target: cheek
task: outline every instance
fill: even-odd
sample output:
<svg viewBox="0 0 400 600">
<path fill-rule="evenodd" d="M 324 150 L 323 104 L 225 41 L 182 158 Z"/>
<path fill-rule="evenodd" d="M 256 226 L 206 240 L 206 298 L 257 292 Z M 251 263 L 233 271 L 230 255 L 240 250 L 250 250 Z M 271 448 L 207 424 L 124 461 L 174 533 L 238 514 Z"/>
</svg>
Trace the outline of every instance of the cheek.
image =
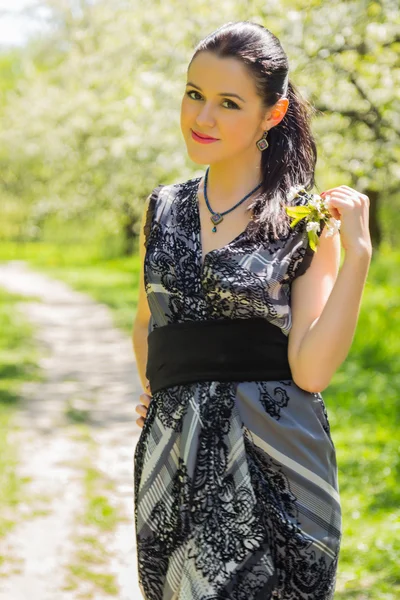
<svg viewBox="0 0 400 600">
<path fill-rule="evenodd" d="M 195 108 L 194 108 L 192 103 L 188 102 L 188 98 L 184 97 L 181 104 L 181 124 L 184 124 L 190 122 L 195 114 Z"/>
<path fill-rule="evenodd" d="M 220 121 L 220 127 L 224 132 L 226 137 L 230 138 L 235 146 L 240 146 L 248 144 L 252 137 L 251 133 L 253 125 L 244 115 L 239 114 L 235 111 L 234 115 L 228 115 L 229 118 L 224 119 Z"/>
<path fill-rule="evenodd" d="M 180 126 L 182 134 L 185 138 L 187 137 L 190 126 L 190 113 L 187 103 L 184 99 L 181 104 L 180 119 Z"/>
</svg>

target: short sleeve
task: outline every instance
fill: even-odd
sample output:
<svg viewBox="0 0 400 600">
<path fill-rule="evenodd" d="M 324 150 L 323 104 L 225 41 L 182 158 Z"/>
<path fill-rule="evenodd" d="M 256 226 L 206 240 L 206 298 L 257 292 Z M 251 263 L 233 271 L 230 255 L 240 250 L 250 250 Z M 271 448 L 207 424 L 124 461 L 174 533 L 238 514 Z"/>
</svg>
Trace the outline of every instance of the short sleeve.
<svg viewBox="0 0 400 600">
<path fill-rule="evenodd" d="M 309 241 L 308 232 L 306 228 L 306 221 L 303 219 L 297 223 L 292 232 L 293 237 L 291 241 L 288 272 L 290 282 L 302 275 L 307 271 L 310 266 L 315 253 L 310 246 Z M 306 192 L 298 196 L 293 206 L 303 206 L 307 204 L 311 195 Z M 320 237 L 326 223 L 322 220 L 320 222 L 320 231 L 316 234 Z"/>
<path fill-rule="evenodd" d="M 159 195 L 160 190 L 164 187 L 164 185 L 160 185 L 153 189 L 153 190 L 148 198 L 149 201 L 148 204 L 145 222 L 144 227 L 144 233 L 145 239 L 144 244 L 146 248 L 147 248 L 152 228 L 153 221 L 157 199 Z"/>
</svg>

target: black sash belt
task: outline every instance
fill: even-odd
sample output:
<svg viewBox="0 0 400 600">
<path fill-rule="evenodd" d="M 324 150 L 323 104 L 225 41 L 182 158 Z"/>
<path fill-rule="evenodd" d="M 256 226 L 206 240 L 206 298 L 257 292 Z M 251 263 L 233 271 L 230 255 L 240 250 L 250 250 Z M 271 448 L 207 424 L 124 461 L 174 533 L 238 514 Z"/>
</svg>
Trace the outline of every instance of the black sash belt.
<svg viewBox="0 0 400 600">
<path fill-rule="evenodd" d="M 253 318 L 195 321 L 189 321 L 157 327 L 148 334 L 148 359 L 146 369 L 146 376 L 149 380 L 152 393 L 170 386 L 201 381 L 256 381 L 283 380 L 292 378 L 287 352 L 288 348 L 288 339 L 278 326 L 272 324 L 264 318 L 252 317 Z"/>
</svg>

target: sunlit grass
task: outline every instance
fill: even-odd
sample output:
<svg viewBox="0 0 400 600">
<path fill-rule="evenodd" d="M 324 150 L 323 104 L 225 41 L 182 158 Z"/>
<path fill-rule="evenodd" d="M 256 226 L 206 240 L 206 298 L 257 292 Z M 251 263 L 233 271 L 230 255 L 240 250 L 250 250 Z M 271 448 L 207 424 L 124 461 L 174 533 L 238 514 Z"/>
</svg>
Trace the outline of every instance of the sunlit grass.
<svg viewBox="0 0 400 600">
<path fill-rule="evenodd" d="M 18 455 L 13 445 L 9 443 L 8 434 L 12 420 L 13 413 L 11 408 L 3 405 L 0 409 L 0 539 L 12 528 L 15 523 L 12 512 L 12 510 L 18 503 L 21 499 L 21 484 L 16 475 L 15 469 L 18 459 Z"/>
<path fill-rule="evenodd" d="M 23 491 L 24 481 L 17 477 L 16 470 L 18 462 L 18 450 L 10 440 L 13 427 L 13 422 L 19 399 L 19 391 L 22 383 L 27 380 L 38 379 L 39 375 L 36 362 L 37 358 L 33 336 L 33 329 L 15 309 L 15 303 L 25 298 L 7 292 L 0 287 L 0 539 L 15 526 L 15 509 L 23 497 Z M 3 559 L 0 555 L 0 563 Z"/>
<path fill-rule="evenodd" d="M 139 260 L 137 256 L 107 259 L 103 258 L 97 247 L 70 247 L 66 246 L 54 247 L 47 244 L 24 244 L 20 250 L 18 244 L 0 244 L 0 261 L 9 260 L 26 260 L 31 266 L 44 271 L 55 278 L 59 278 L 69 284 L 77 290 L 88 293 L 96 300 L 107 305 L 113 309 L 114 324 L 128 332 L 132 330 L 133 317 L 137 307 L 137 292 L 139 281 Z"/>
<path fill-rule="evenodd" d="M 340 600 L 394 600 L 400 597 L 400 489 L 398 484 L 400 477 L 400 441 L 399 436 L 400 414 L 400 339 L 399 332 L 400 302 L 400 254 L 383 249 L 372 262 L 364 295 L 357 329 L 349 355 L 323 394 L 328 409 L 333 438 L 336 445 L 343 520 L 343 534 L 339 565 L 336 598 Z"/>
<path fill-rule="evenodd" d="M 87 456 L 74 466 L 82 472 L 83 491 L 81 512 L 76 517 L 76 528 L 80 533 L 74 538 L 75 550 L 70 562 L 66 566 L 66 580 L 64 589 L 77 592 L 79 596 L 85 590 L 85 597 L 95 600 L 101 595 L 106 594 L 113 596 L 117 596 L 119 589 L 116 579 L 116 574 L 108 572 L 113 560 L 113 555 L 109 548 L 112 535 L 120 521 L 127 521 L 127 518 L 122 516 L 122 511 L 111 501 L 115 496 L 115 487 L 113 482 L 106 473 L 98 469 L 95 465 L 95 455 L 97 448 L 86 423 L 75 426 L 74 434 L 79 436 L 87 445 Z"/>
<path fill-rule="evenodd" d="M 32 338 L 33 329 L 30 325 L 14 307 L 16 302 L 27 299 L 14 294 L 10 294 L 0 287 L 0 405 L 17 403 L 19 395 L 19 387 L 26 379 L 39 378 L 36 362 L 35 344 Z"/>
</svg>

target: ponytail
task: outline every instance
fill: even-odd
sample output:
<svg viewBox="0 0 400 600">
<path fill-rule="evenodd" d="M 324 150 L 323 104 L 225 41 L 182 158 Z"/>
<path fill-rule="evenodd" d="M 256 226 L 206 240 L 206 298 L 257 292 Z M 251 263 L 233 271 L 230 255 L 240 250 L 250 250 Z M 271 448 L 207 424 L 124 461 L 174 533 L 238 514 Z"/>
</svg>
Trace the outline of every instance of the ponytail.
<svg viewBox="0 0 400 600">
<path fill-rule="evenodd" d="M 290 220 L 283 206 L 291 204 L 287 199 L 290 189 L 295 186 L 301 186 L 308 191 L 315 185 L 315 168 L 317 157 L 317 150 L 315 140 L 311 131 L 310 122 L 313 109 L 302 96 L 294 84 L 289 79 L 287 91 L 287 97 L 289 101 L 287 112 L 279 124 L 269 129 L 268 134 L 269 147 L 262 153 L 261 166 L 263 183 L 260 195 L 252 206 L 261 226 L 266 229 L 266 233 L 274 239 L 282 235 L 286 236 L 289 230 Z"/>
</svg>

